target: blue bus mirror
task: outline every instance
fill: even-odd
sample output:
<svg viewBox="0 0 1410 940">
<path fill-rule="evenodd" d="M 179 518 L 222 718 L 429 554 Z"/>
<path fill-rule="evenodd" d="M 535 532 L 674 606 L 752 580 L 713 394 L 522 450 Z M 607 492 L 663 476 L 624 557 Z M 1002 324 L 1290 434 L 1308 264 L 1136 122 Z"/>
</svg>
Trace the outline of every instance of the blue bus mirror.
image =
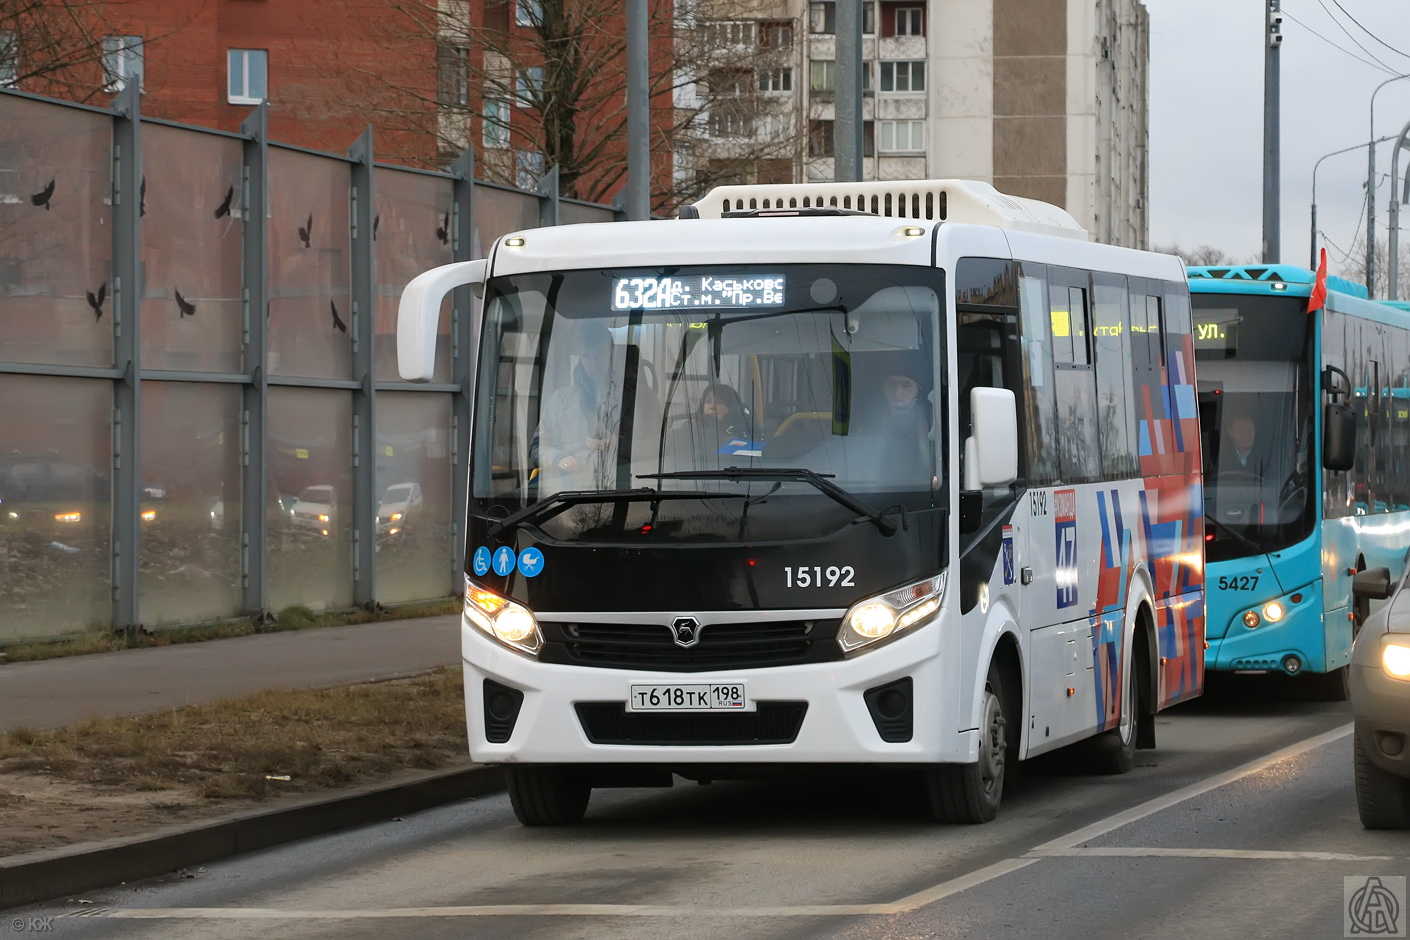
<svg viewBox="0 0 1410 940">
<path fill-rule="evenodd" d="M 1333 403 L 1324 406 L 1322 463 L 1324 468 L 1330 471 L 1343 472 L 1351 470 L 1355 464 L 1357 429 L 1357 415 L 1350 405 Z"/>
</svg>

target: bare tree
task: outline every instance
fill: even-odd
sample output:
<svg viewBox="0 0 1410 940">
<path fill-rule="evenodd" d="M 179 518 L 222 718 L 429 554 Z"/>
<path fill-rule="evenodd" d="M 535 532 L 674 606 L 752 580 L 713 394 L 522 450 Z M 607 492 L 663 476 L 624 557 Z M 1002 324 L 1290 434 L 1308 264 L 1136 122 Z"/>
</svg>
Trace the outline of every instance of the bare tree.
<svg viewBox="0 0 1410 940">
<path fill-rule="evenodd" d="M 399 81 L 366 73 L 359 87 L 366 108 L 389 125 L 436 137 L 441 154 L 450 155 L 476 144 L 479 173 L 487 178 L 520 186 L 556 165 L 562 195 L 603 202 L 622 184 L 626 171 L 626 43 L 621 0 L 491 0 L 472 6 L 460 0 L 395 0 L 396 17 L 388 19 L 388 45 L 437 49 L 438 82 Z M 798 152 L 798 121 L 772 118 L 786 109 L 774 99 L 775 72 L 792 53 L 793 23 L 779 20 L 763 30 L 749 0 L 712 0 L 707 11 L 664 0 L 650 0 L 648 10 L 651 41 L 649 92 L 652 104 L 653 206 L 667 212 L 719 182 L 782 160 L 791 168 Z M 714 134 L 727 144 L 695 161 L 689 173 L 671 173 L 677 151 L 690 152 Z"/>
<path fill-rule="evenodd" d="M 104 72 L 105 57 L 120 56 L 130 53 L 119 36 L 116 44 L 104 39 L 116 32 L 112 25 L 113 10 L 126 4 L 109 0 L 0 0 L 0 84 L 54 97 L 84 102 L 112 89 L 112 78 Z"/>
<path fill-rule="evenodd" d="M 1344 259 L 1335 248 L 1330 246 L 1328 251 L 1329 271 L 1358 284 L 1365 284 L 1365 239 L 1363 235 L 1357 239 Z M 1380 300 L 1388 297 L 1390 263 L 1389 258 L 1389 248 L 1384 238 L 1379 238 L 1376 249 L 1375 288 L 1374 295 Z M 1410 296 L 1410 236 L 1401 240 L 1398 263 L 1398 296 L 1403 300 Z"/>
<path fill-rule="evenodd" d="M 1182 258 L 1188 266 L 1228 266 L 1248 264 L 1256 264 L 1256 260 L 1241 261 L 1223 251 L 1222 249 L 1205 244 L 1201 244 L 1192 249 L 1185 249 L 1176 242 L 1161 246 L 1152 246 L 1151 251 L 1175 255 Z"/>
</svg>

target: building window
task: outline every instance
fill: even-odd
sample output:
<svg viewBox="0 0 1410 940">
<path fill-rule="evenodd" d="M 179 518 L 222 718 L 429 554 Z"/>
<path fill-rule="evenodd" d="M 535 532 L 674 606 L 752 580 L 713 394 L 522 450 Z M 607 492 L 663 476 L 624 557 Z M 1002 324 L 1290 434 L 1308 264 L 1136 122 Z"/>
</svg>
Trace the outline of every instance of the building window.
<svg viewBox="0 0 1410 940">
<path fill-rule="evenodd" d="M 830 34 L 836 33 L 836 5 L 835 0 L 826 0 L 826 2 L 811 2 L 809 10 L 809 28 L 811 33 Z"/>
<path fill-rule="evenodd" d="M 925 138 L 925 120 L 882 120 L 881 127 L 880 152 L 922 152 L 926 149 Z"/>
<path fill-rule="evenodd" d="M 267 52 L 263 50 L 230 49 L 227 54 L 228 70 L 228 103 L 252 105 L 261 103 L 267 96 Z"/>
<path fill-rule="evenodd" d="M 759 24 L 759 44 L 762 49 L 790 49 L 793 44 L 793 26 L 791 21 L 764 21 Z"/>
<path fill-rule="evenodd" d="M 759 81 L 759 91 L 764 94 L 776 94 L 792 92 L 792 67 L 780 67 L 782 68 L 766 69 L 760 72 Z"/>
<path fill-rule="evenodd" d="M 793 134 L 793 125 L 792 114 L 788 112 L 781 113 L 767 113 L 760 116 L 758 122 L 757 137 L 762 140 L 776 142 L 790 139 Z"/>
<path fill-rule="evenodd" d="M 751 70 L 729 69 L 723 69 L 711 73 L 708 80 L 710 95 L 717 97 L 746 97 L 751 94 L 754 86 L 754 74 Z"/>
<path fill-rule="evenodd" d="M 881 62 L 880 90 L 884 92 L 920 92 L 925 90 L 925 62 L 921 60 L 910 60 L 906 61 Z"/>
<path fill-rule="evenodd" d="M 119 92 L 124 88 L 129 80 L 136 79 L 140 91 L 143 86 L 142 78 L 144 61 L 143 42 L 141 36 L 106 36 L 103 40 L 103 67 L 105 78 L 105 90 L 111 93 Z"/>
<path fill-rule="evenodd" d="M 469 91 L 467 70 L 468 56 L 468 47 L 442 45 L 439 49 L 439 103 L 446 106 L 465 107 L 469 102 Z"/>
<path fill-rule="evenodd" d="M 532 190 L 536 188 L 544 173 L 544 156 L 541 152 L 521 150 L 516 153 L 516 182 L 520 189 Z"/>
<path fill-rule="evenodd" d="M 863 34 L 872 36 L 875 32 L 875 5 L 871 2 L 864 2 L 862 10 L 863 14 Z"/>
<path fill-rule="evenodd" d="M 510 104 L 507 98 L 494 97 L 484 99 L 483 110 L 483 146 L 488 149 L 508 149 L 510 134 Z"/>
<path fill-rule="evenodd" d="M 875 121 L 864 121 L 863 126 L 863 157 L 873 157 L 876 153 Z"/>
<path fill-rule="evenodd" d="M 835 62 L 831 60 L 811 60 L 810 65 L 810 91 L 815 95 L 824 97 L 830 96 L 835 92 L 836 84 L 836 69 Z"/>
<path fill-rule="evenodd" d="M 708 123 L 710 137 L 718 139 L 742 139 L 751 138 L 754 133 L 754 123 L 751 115 L 736 107 L 718 106 L 710 109 Z"/>
<path fill-rule="evenodd" d="M 6 87 L 14 85 L 18 81 L 19 53 L 17 33 L 12 30 L 0 30 L 0 87 Z"/>
<path fill-rule="evenodd" d="M 732 47 L 755 47 L 757 32 L 757 23 L 753 21 L 717 21 L 707 25 L 707 39 L 711 50 L 720 50 Z"/>
<path fill-rule="evenodd" d="M 515 18 L 517 25 L 528 27 L 537 27 L 542 23 L 543 17 L 542 0 L 515 0 L 515 7 L 516 11 Z"/>
<path fill-rule="evenodd" d="M 919 7 L 902 7 L 894 9 L 894 16 L 895 36 L 924 36 L 924 24 L 923 9 Z"/>
<path fill-rule="evenodd" d="M 830 120 L 810 120 L 809 125 L 809 157 L 832 157 L 834 153 L 834 122 Z"/>
<path fill-rule="evenodd" d="M 516 102 L 520 108 L 533 108 L 538 107 L 543 98 L 544 71 L 542 67 L 529 67 L 520 70 L 517 75 L 516 86 Z"/>
</svg>

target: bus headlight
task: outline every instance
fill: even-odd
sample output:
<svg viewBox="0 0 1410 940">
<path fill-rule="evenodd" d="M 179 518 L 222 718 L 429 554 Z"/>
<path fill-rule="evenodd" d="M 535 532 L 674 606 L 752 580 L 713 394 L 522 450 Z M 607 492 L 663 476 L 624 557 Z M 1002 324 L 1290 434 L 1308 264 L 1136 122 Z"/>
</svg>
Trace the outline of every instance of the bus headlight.
<svg viewBox="0 0 1410 940">
<path fill-rule="evenodd" d="M 1383 648 L 1382 663 L 1384 671 L 1393 678 L 1410 680 L 1410 645 L 1387 642 Z"/>
<path fill-rule="evenodd" d="M 1285 612 L 1282 604 L 1275 601 L 1268 604 L 1263 608 L 1263 618 L 1271 623 L 1276 622 L 1282 619 Z"/>
<path fill-rule="evenodd" d="M 844 618 L 837 640 L 844 653 L 850 653 L 928 622 L 941 607 L 945 585 L 944 573 L 876 597 L 866 599 L 853 606 Z"/>
<path fill-rule="evenodd" d="M 467 580 L 464 601 L 464 616 L 485 634 L 517 651 L 535 656 L 542 645 L 542 635 L 533 614 L 525 607 L 471 583 Z"/>
</svg>

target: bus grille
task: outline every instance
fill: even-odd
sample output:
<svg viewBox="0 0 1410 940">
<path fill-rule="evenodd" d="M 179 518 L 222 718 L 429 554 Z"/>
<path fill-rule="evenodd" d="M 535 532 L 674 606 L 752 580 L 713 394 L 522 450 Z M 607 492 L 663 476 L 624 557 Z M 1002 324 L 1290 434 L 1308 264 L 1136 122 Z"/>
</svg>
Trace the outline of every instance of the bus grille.
<svg viewBox="0 0 1410 940">
<path fill-rule="evenodd" d="M 807 708 L 807 702 L 759 702 L 753 713 L 665 712 L 627 712 L 624 702 L 592 702 L 575 704 L 579 720 L 589 741 L 595 744 L 623 744 L 669 746 L 710 746 L 788 744 L 796 740 Z"/>
<path fill-rule="evenodd" d="M 668 624 L 541 623 L 546 639 L 539 659 L 544 662 L 622 669 L 648 669 L 679 672 L 756 668 L 838 660 L 842 654 L 834 640 L 841 620 L 768 620 L 755 622 L 711 624 L 701 628 L 698 644 L 690 647 L 678 647 Z"/>
</svg>

